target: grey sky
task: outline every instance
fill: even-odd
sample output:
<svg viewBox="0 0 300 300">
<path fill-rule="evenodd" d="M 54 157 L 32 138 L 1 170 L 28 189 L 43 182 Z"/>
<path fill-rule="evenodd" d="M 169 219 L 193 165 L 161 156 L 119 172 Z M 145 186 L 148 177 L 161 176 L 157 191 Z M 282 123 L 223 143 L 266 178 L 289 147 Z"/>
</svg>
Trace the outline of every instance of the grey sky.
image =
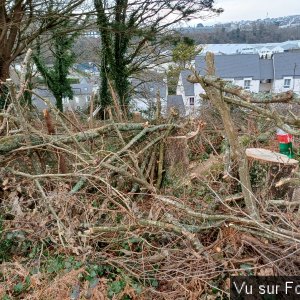
<svg viewBox="0 0 300 300">
<path fill-rule="evenodd" d="M 216 7 L 222 7 L 225 11 L 218 17 L 214 17 L 202 22 L 206 25 L 217 23 L 221 23 L 233 21 L 263 19 L 267 17 L 271 18 L 290 15 L 300 15 L 300 0 L 216 0 Z"/>
</svg>

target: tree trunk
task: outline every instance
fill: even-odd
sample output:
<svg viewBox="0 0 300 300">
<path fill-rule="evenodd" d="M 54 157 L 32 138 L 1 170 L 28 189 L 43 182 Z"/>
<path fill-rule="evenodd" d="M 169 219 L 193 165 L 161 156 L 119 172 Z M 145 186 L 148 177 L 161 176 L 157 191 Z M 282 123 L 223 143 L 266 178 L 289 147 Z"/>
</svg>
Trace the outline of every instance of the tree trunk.
<svg viewBox="0 0 300 300">
<path fill-rule="evenodd" d="M 5 82 L 10 76 L 9 72 L 10 62 L 9 60 L 0 60 L 0 105 L 0 109 L 4 109 L 9 103 L 8 98 L 7 100 L 8 91 L 7 87 L 1 83 L 1 82 Z"/>
<path fill-rule="evenodd" d="M 10 76 L 9 71 L 10 64 L 10 60 L 8 60 L 2 59 L 4 60 L 0 60 L 0 80 L 5 82 Z"/>
<path fill-rule="evenodd" d="M 167 138 L 166 144 L 165 157 L 165 162 L 166 174 L 171 178 L 181 178 L 186 177 L 189 168 L 188 145 L 186 136 L 171 137 Z"/>
<path fill-rule="evenodd" d="M 239 144 L 238 135 L 236 132 L 235 126 L 230 113 L 230 108 L 223 98 L 222 92 L 216 88 L 212 86 L 207 86 L 202 82 L 203 87 L 206 93 L 210 100 L 217 109 L 222 119 L 224 127 L 230 146 L 233 158 L 238 162 L 238 166 L 239 176 L 241 186 L 245 201 L 246 207 L 248 211 L 249 215 L 255 219 L 259 219 L 259 212 L 256 203 L 256 199 L 253 193 L 250 181 L 248 162 L 245 150 L 243 146 Z M 207 72 L 208 75 L 215 76 L 214 57 L 212 53 L 208 52 L 206 56 Z"/>
<path fill-rule="evenodd" d="M 59 111 L 63 112 L 63 98 L 60 94 L 59 96 L 55 96 L 56 100 L 56 106 Z"/>
<path fill-rule="evenodd" d="M 164 124 L 159 125 L 155 126 L 150 126 L 145 128 L 144 124 L 136 123 L 118 123 L 114 124 L 108 124 L 98 128 L 95 128 L 74 134 L 73 136 L 64 135 L 40 136 L 33 133 L 28 136 L 27 134 L 17 134 L 0 138 L 0 155 L 4 155 L 12 151 L 20 148 L 26 145 L 26 139 L 30 141 L 31 146 L 38 145 L 46 143 L 50 143 L 56 144 L 57 142 L 62 143 L 74 143 L 74 139 L 78 142 L 83 142 L 89 140 L 93 140 L 100 137 L 104 134 L 110 133 L 116 126 L 120 131 L 143 130 L 143 135 L 140 134 L 141 137 L 151 132 L 158 131 L 169 130 L 175 127 L 176 129 L 176 125 Z"/>
</svg>

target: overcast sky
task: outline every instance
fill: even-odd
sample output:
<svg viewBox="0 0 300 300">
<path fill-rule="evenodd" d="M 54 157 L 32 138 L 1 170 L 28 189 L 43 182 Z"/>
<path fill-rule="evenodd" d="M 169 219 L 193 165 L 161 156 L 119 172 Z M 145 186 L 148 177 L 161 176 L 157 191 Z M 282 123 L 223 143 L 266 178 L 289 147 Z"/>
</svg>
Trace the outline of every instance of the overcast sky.
<svg viewBox="0 0 300 300">
<path fill-rule="evenodd" d="M 225 11 L 218 17 L 214 17 L 206 21 L 200 22 L 206 25 L 217 23 L 221 23 L 233 21 L 263 19 L 268 17 L 271 18 L 290 15 L 300 15 L 300 0 L 215 0 L 216 7 L 222 7 Z"/>
</svg>

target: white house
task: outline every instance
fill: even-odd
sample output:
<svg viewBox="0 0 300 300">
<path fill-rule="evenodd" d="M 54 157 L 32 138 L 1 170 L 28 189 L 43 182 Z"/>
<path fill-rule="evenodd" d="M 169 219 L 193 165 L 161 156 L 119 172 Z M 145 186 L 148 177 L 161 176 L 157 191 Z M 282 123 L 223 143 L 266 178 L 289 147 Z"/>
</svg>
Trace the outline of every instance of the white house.
<svg viewBox="0 0 300 300">
<path fill-rule="evenodd" d="M 272 91 L 276 93 L 292 90 L 296 94 L 300 95 L 300 52 L 286 52 L 282 53 L 278 53 L 274 54 L 272 58 L 273 68 L 273 80 Z"/>
<path fill-rule="evenodd" d="M 232 82 L 234 84 L 240 86 L 246 90 L 256 93 L 260 91 L 260 83 L 261 79 L 260 70 L 260 59 L 258 54 L 237 54 L 233 55 L 216 55 L 215 58 L 216 75 L 226 81 Z M 196 56 L 196 69 L 200 75 L 206 75 L 206 65 L 204 56 Z M 197 92 L 204 93 L 204 91 L 200 85 L 201 84 L 194 84 L 196 85 L 195 89 Z"/>
<path fill-rule="evenodd" d="M 89 104 L 90 98 L 93 91 L 93 85 L 88 78 L 82 77 L 78 78 L 78 83 L 71 84 L 72 89 L 73 93 L 73 99 L 63 98 L 63 106 L 64 110 L 72 109 L 73 110 L 83 110 L 87 108 Z M 51 91 L 45 86 L 40 86 L 34 90 L 35 94 L 32 98 L 32 104 L 38 108 L 36 109 L 42 110 L 49 107 L 41 98 L 46 99 L 53 105 L 55 106 L 56 101 Z"/>
<path fill-rule="evenodd" d="M 285 52 L 278 53 L 262 58 L 257 54 L 215 55 L 215 61 L 216 75 L 224 80 L 239 86 L 250 92 L 257 93 L 261 92 L 264 93 L 269 92 L 278 93 L 291 90 L 295 93 L 300 95 L 300 52 Z M 193 84 L 188 82 L 187 77 L 192 73 L 189 71 L 183 71 L 180 75 L 177 88 L 177 95 L 182 96 L 185 106 L 186 114 L 190 114 L 197 109 L 201 108 L 201 99 L 199 94 L 205 93 L 200 84 Z M 206 75 L 206 65 L 204 56 L 197 56 L 195 60 L 195 65 L 197 72 L 201 75 Z"/>
<path fill-rule="evenodd" d="M 191 115 L 196 114 L 199 109 L 201 105 L 201 100 L 199 95 L 200 93 L 199 85 L 196 85 L 187 81 L 188 76 L 193 74 L 190 70 L 182 70 L 179 76 L 179 80 L 177 85 L 176 94 L 182 96 L 183 106 L 184 104 L 184 110 L 187 115 Z M 169 99 L 170 103 L 171 99 Z M 181 111 L 183 111 L 182 108 Z"/>
</svg>

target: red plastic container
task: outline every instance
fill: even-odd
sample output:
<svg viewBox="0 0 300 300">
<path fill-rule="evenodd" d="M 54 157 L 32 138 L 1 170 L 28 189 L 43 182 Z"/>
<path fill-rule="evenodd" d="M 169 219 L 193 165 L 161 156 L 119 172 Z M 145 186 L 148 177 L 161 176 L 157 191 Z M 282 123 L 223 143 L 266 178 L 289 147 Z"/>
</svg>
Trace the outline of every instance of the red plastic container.
<svg viewBox="0 0 300 300">
<path fill-rule="evenodd" d="M 279 143 L 289 143 L 293 141 L 293 136 L 290 134 L 277 134 L 277 139 Z"/>
</svg>

